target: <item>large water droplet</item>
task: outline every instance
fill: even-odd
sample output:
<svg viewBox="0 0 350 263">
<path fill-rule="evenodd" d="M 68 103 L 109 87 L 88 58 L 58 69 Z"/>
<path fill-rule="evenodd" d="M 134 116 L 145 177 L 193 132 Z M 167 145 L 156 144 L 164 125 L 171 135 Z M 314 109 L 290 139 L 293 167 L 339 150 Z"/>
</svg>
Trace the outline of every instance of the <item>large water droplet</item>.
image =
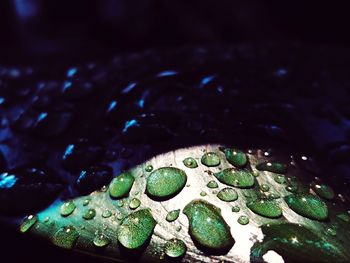
<svg viewBox="0 0 350 263">
<path fill-rule="evenodd" d="M 212 152 L 208 152 L 203 155 L 201 159 L 201 163 L 205 165 L 206 166 L 210 167 L 214 167 L 220 165 L 220 159 L 218 155 L 216 153 Z"/>
<path fill-rule="evenodd" d="M 24 233 L 28 231 L 37 223 L 38 219 L 39 218 L 35 215 L 30 215 L 26 217 L 25 217 L 23 221 L 20 226 L 20 232 Z"/>
<path fill-rule="evenodd" d="M 313 190 L 321 197 L 325 199 L 330 200 L 334 199 L 335 195 L 335 194 L 332 188 L 324 184 L 318 184 L 314 182 L 311 185 Z"/>
<path fill-rule="evenodd" d="M 227 161 L 231 164 L 237 167 L 244 167 L 247 163 L 247 157 L 245 153 L 241 151 L 233 149 L 228 149 L 228 148 L 223 150 L 225 154 Z"/>
<path fill-rule="evenodd" d="M 64 203 L 63 203 L 60 208 L 60 214 L 65 217 L 71 215 L 74 211 L 76 207 L 75 203 L 72 201 L 68 201 Z"/>
<path fill-rule="evenodd" d="M 264 163 L 260 163 L 257 165 L 256 166 L 257 169 L 263 171 L 269 171 L 275 173 L 281 174 L 285 174 L 287 171 L 287 166 L 284 164 L 276 162 L 262 162 Z"/>
<path fill-rule="evenodd" d="M 96 233 L 95 237 L 94 238 L 93 242 L 95 246 L 100 248 L 108 246 L 110 243 L 110 239 L 105 235 L 101 233 Z"/>
<path fill-rule="evenodd" d="M 220 172 L 214 174 L 217 179 L 221 182 L 228 185 L 237 187 L 242 188 L 248 188 L 253 186 L 254 184 L 254 177 L 249 171 L 245 170 L 241 170 L 237 171 L 233 168 L 227 168 Z"/>
<path fill-rule="evenodd" d="M 276 201 L 267 199 L 258 199 L 247 203 L 247 206 L 250 210 L 259 215 L 270 218 L 278 218 L 282 216 L 282 210 Z"/>
<path fill-rule="evenodd" d="M 92 208 L 90 209 L 89 209 L 83 214 L 83 218 L 87 220 L 89 220 L 93 219 L 96 215 L 96 210 Z"/>
<path fill-rule="evenodd" d="M 170 222 L 174 221 L 179 217 L 180 209 L 176 209 L 178 210 L 174 210 L 169 212 L 168 213 L 166 217 L 166 219 L 169 223 Z"/>
<path fill-rule="evenodd" d="M 215 251 L 215 253 L 225 253 L 232 247 L 234 243 L 234 239 L 231 235 L 229 227 L 221 215 L 220 209 L 213 205 L 203 200 L 194 200 L 185 206 L 183 213 L 188 217 L 189 223 L 189 232 L 196 245 L 200 248 L 206 249 L 210 251 Z"/>
<path fill-rule="evenodd" d="M 284 199 L 289 207 L 294 211 L 299 214 L 303 216 L 307 217 L 311 219 L 322 220 L 326 220 L 328 217 L 328 210 L 327 206 L 322 200 L 317 197 L 310 194 L 292 194 L 284 197 Z"/>
<path fill-rule="evenodd" d="M 74 246 L 79 236 L 79 234 L 75 227 L 71 226 L 67 226 L 60 228 L 54 235 L 52 240 L 53 244 L 57 245 L 57 246 L 68 249 L 72 249 Z"/>
<path fill-rule="evenodd" d="M 164 198 L 169 198 L 175 195 L 181 191 L 185 185 L 187 180 L 186 173 L 182 170 L 172 167 L 162 167 L 152 172 L 147 179 L 146 192 L 149 196 L 153 197 Z"/>
<path fill-rule="evenodd" d="M 252 249 L 251 255 L 254 255 L 257 260 L 268 251 L 272 250 L 281 255 L 286 262 L 302 262 L 319 263 L 340 262 L 342 263 L 349 262 L 343 254 L 342 251 L 332 244 L 325 241 L 312 231 L 301 225 L 289 223 L 282 223 L 280 224 L 268 224 L 261 227 L 264 235 L 264 239 L 262 243 L 256 243 Z"/>
<path fill-rule="evenodd" d="M 118 240 L 125 248 L 131 249 L 135 249 L 139 248 L 147 242 L 151 238 L 155 225 L 156 227 L 156 222 L 151 213 L 149 209 L 143 209 L 132 213 L 127 216 L 122 222 L 117 234 Z"/>
<path fill-rule="evenodd" d="M 164 251 L 167 256 L 171 258 L 178 258 L 184 256 L 187 250 L 187 248 L 185 244 L 182 240 L 176 239 L 170 239 L 172 240 L 167 241 L 165 245 Z"/>
<path fill-rule="evenodd" d="M 198 166 L 197 162 L 194 158 L 190 157 L 188 157 L 184 159 L 183 162 L 184 165 L 189 168 L 197 168 Z"/>
<path fill-rule="evenodd" d="M 135 179 L 134 178 L 130 173 L 123 173 L 117 177 L 113 179 L 109 186 L 109 193 L 112 198 L 120 198 L 124 197 L 128 195 L 133 185 Z"/>
<path fill-rule="evenodd" d="M 234 189 L 230 188 L 223 188 L 222 191 L 221 189 L 217 195 L 218 198 L 223 201 L 230 202 L 234 201 L 238 199 L 238 195 L 236 191 Z"/>
</svg>

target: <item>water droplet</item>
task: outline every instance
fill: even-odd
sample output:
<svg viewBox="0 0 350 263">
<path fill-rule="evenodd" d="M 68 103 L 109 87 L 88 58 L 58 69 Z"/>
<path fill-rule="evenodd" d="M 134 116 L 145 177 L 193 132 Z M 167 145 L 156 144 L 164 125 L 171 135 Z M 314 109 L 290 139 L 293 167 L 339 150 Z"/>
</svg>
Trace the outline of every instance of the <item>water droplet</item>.
<svg viewBox="0 0 350 263">
<path fill-rule="evenodd" d="M 109 193 L 112 198 L 119 198 L 124 197 L 128 195 L 133 185 L 135 179 L 134 178 L 130 173 L 123 173 L 117 177 L 114 178 L 110 184 L 109 189 Z"/>
<path fill-rule="evenodd" d="M 96 210 L 91 208 L 92 209 L 88 209 L 83 215 L 83 218 L 87 220 L 90 220 L 94 218 L 96 214 Z"/>
<path fill-rule="evenodd" d="M 326 229 L 325 233 L 332 236 L 336 236 L 337 234 L 337 232 L 335 228 L 331 227 L 330 227 Z"/>
<path fill-rule="evenodd" d="M 182 240 L 176 239 L 170 239 L 172 240 L 167 241 L 165 245 L 164 251 L 167 256 L 171 258 L 178 258 L 184 256 L 187 250 L 187 248 L 185 244 Z"/>
<path fill-rule="evenodd" d="M 153 166 L 151 165 L 147 165 L 145 169 L 146 172 L 151 172 L 153 170 Z"/>
<path fill-rule="evenodd" d="M 202 164 L 209 167 L 214 167 L 220 165 L 220 160 L 219 156 L 215 153 L 213 152 L 210 152 L 206 153 L 202 156 L 201 161 Z"/>
<path fill-rule="evenodd" d="M 83 206 L 85 206 L 89 205 L 90 201 L 90 199 L 85 199 L 83 202 Z"/>
<path fill-rule="evenodd" d="M 129 206 L 129 208 L 134 210 L 135 209 L 136 209 L 140 206 L 141 202 L 138 198 L 134 198 L 130 201 Z"/>
<path fill-rule="evenodd" d="M 278 193 L 272 192 L 270 193 L 268 193 L 267 197 L 271 199 L 279 199 L 281 197 Z"/>
<path fill-rule="evenodd" d="M 182 227 L 180 226 L 178 226 L 174 229 L 178 232 L 181 231 Z"/>
<path fill-rule="evenodd" d="M 282 210 L 278 204 L 273 200 L 265 199 L 261 199 L 259 200 L 255 200 L 247 203 L 247 206 L 250 210 L 259 215 L 270 218 L 278 218 L 282 216 Z"/>
<path fill-rule="evenodd" d="M 130 249 L 136 249 L 140 247 L 151 238 L 155 225 L 156 227 L 156 222 L 151 213 L 149 209 L 143 209 L 132 213 L 127 216 L 123 221 L 121 225 L 118 230 L 117 236 L 119 241 L 125 248 Z"/>
<path fill-rule="evenodd" d="M 257 169 L 263 171 L 267 171 L 280 174 L 285 174 L 287 170 L 287 166 L 284 164 L 276 162 L 262 162 L 264 163 L 260 163 L 257 165 L 256 166 Z"/>
<path fill-rule="evenodd" d="M 348 222 L 346 223 L 350 222 L 350 217 L 348 213 L 340 213 L 342 214 L 338 214 L 337 217 L 338 218 L 345 222 Z"/>
<path fill-rule="evenodd" d="M 102 214 L 103 219 L 104 218 L 108 218 L 112 216 L 112 212 L 109 210 L 104 210 Z"/>
<path fill-rule="evenodd" d="M 285 177 L 282 175 L 275 175 L 274 177 L 274 181 L 278 183 L 278 184 L 282 184 L 285 183 Z"/>
<path fill-rule="evenodd" d="M 198 244 L 200 248 L 204 248 L 209 250 L 213 250 L 217 252 L 226 252 L 232 247 L 234 243 L 234 239 L 231 235 L 229 227 L 221 215 L 220 209 L 213 205 L 203 200 L 194 200 L 185 206 L 183 213 L 188 217 L 189 223 L 189 232 L 194 242 Z"/>
<path fill-rule="evenodd" d="M 99 233 L 97 233 L 94 238 L 93 242 L 95 246 L 100 248 L 108 246 L 110 244 L 110 240 L 106 235 Z"/>
<path fill-rule="evenodd" d="M 225 154 L 226 158 L 228 162 L 236 167 L 244 167 L 247 163 L 247 157 L 245 153 L 241 151 L 233 149 L 228 149 L 228 148 L 223 150 Z"/>
<path fill-rule="evenodd" d="M 218 188 L 218 185 L 216 181 L 212 180 L 213 181 L 208 182 L 207 187 L 213 189 L 214 188 Z"/>
<path fill-rule="evenodd" d="M 223 188 L 222 191 L 221 189 L 217 195 L 218 198 L 223 201 L 230 202 L 234 201 L 238 199 L 238 195 L 236 191 L 234 189 L 230 188 Z"/>
<path fill-rule="evenodd" d="M 188 157 L 184 159 L 183 162 L 184 165 L 189 168 L 197 168 L 198 166 L 197 162 L 194 158 L 190 157 Z"/>
<path fill-rule="evenodd" d="M 284 199 L 289 207 L 295 212 L 299 214 L 300 215 L 307 217 L 311 219 L 320 220 L 324 220 L 328 218 L 328 210 L 327 206 L 322 200 L 317 197 L 310 194 L 291 194 L 286 196 L 285 195 Z"/>
<path fill-rule="evenodd" d="M 147 179 L 146 190 L 147 194 L 152 197 L 165 198 L 169 198 L 175 195 L 181 191 L 185 185 L 187 180 L 187 176 L 184 171 L 177 168 L 171 167 L 162 167 L 152 172 Z"/>
<path fill-rule="evenodd" d="M 35 215 L 30 215 L 26 217 L 25 217 L 23 221 L 20 226 L 20 232 L 24 233 L 29 231 L 37 222 L 38 221 L 38 217 Z"/>
<path fill-rule="evenodd" d="M 232 207 L 232 212 L 235 212 L 236 213 L 240 211 L 240 207 L 236 205 Z"/>
<path fill-rule="evenodd" d="M 65 217 L 71 215 L 74 211 L 76 207 L 75 203 L 72 201 L 67 201 L 63 203 L 60 208 L 60 214 Z"/>
<path fill-rule="evenodd" d="M 180 209 L 176 209 L 178 210 L 175 210 L 168 212 L 167 217 L 166 215 L 166 219 L 168 222 L 172 222 L 174 221 L 179 217 Z"/>
<path fill-rule="evenodd" d="M 245 170 L 236 171 L 234 168 L 227 168 L 220 172 L 214 174 L 217 179 L 221 182 L 228 185 L 237 187 L 242 188 L 248 188 L 253 186 L 255 182 L 254 181 L 254 177 L 249 171 Z"/>
<path fill-rule="evenodd" d="M 318 184 L 315 182 L 314 181 L 311 185 L 313 190 L 321 197 L 325 199 L 330 200 L 334 199 L 335 195 L 335 194 L 332 188 L 324 184 Z"/>
<path fill-rule="evenodd" d="M 54 235 L 52 240 L 53 244 L 57 245 L 57 246 L 68 249 L 72 249 L 74 246 L 79 236 L 79 234 L 75 227 L 71 226 L 67 226 L 60 228 Z"/>
<path fill-rule="evenodd" d="M 264 192 L 268 192 L 270 190 L 270 186 L 266 184 L 261 184 L 260 186 L 260 190 Z"/>
<path fill-rule="evenodd" d="M 286 190 L 292 193 L 296 193 L 298 190 L 298 186 L 296 185 L 287 185 L 286 188 Z"/>
<path fill-rule="evenodd" d="M 247 216 L 243 215 L 242 215 L 238 218 L 237 222 L 242 225 L 247 225 L 249 222 L 249 218 Z"/>
<path fill-rule="evenodd" d="M 208 194 L 204 191 L 201 191 L 200 193 L 201 194 L 199 195 L 203 197 L 207 195 Z"/>
</svg>

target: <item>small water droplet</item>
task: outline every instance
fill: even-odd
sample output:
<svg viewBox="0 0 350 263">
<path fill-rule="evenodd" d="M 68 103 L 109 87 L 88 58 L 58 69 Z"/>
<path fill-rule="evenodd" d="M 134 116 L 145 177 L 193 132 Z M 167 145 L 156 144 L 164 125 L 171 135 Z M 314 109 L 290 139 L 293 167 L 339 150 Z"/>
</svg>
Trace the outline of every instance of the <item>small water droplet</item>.
<svg viewBox="0 0 350 263">
<path fill-rule="evenodd" d="M 134 210 L 135 209 L 136 209 L 140 206 L 141 202 L 138 198 L 134 198 L 130 201 L 129 206 L 129 208 Z"/>
<path fill-rule="evenodd" d="M 106 235 L 99 233 L 97 233 L 94 238 L 93 242 L 95 246 L 100 248 L 108 246 L 110 244 L 110 240 Z"/>
<path fill-rule="evenodd" d="M 232 212 L 235 212 L 236 213 L 240 211 L 240 207 L 237 205 L 236 205 L 232 207 Z"/>
<path fill-rule="evenodd" d="M 256 167 L 257 169 L 263 171 L 267 171 L 280 174 L 285 174 L 287 171 L 287 166 L 284 164 L 276 162 L 263 162 L 256 165 Z"/>
<path fill-rule="evenodd" d="M 274 177 L 274 181 L 278 183 L 279 184 L 284 184 L 286 180 L 284 179 L 286 178 L 282 175 L 275 175 Z"/>
<path fill-rule="evenodd" d="M 217 188 L 218 188 L 218 185 L 216 181 L 212 180 L 213 181 L 208 182 L 207 187 L 212 189 Z"/>
<path fill-rule="evenodd" d="M 189 232 L 193 240 L 198 243 L 201 247 L 218 252 L 222 252 L 226 253 L 232 247 L 234 243 L 234 239 L 231 235 L 229 227 L 221 215 L 220 209 L 217 207 L 203 200 L 194 200 L 186 205 L 183 212 L 187 217 L 189 221 Z"/>
<path fill-rule="evenodd" d="M 184 159 L 183 162 L 184 165 L 189 168 L 197 168 L 198 166 L 197 162 L 194 158 L 190 157 L 188 157 Z"/>
<path fill-rule="evenodd" d="M 319 184 L 315 182 L 314 181 L 311 185 L 312 189 L 316 192 L 316 194 L 325 199 L 330 200 L 334 199 L 335 195 L 335 194 L 332 188 L 324 184 Z"/>
<path fill-rule="evenodd" d="M 238 195 L 236 191 L 234 189 L 230 188 L 223 188 L 222 191 L 221 189 L 217 195 L 218 198 L 223 201 L 230 202 L 234 201 L 238 199 Z"/>
<path fill-rule="evenodd" d="M 207 195 L 208 194 L 204 191 L 201 191 L 200 193 L 201 194 L 199 195 L 203 197 Z"/>
<path fill-rule="evenodd" d="M 60 212 L 61 216 L 65 216 L 64 217 L 71 215 L 74 211 L 76 207 L 75 203 L 72 201 L 67 201 L 63 203 L 60 208 Z"/>
<path fill-rule="evenodd" d="M 295 212 L 299 214 L 300 215 L 307 217 L 311 219 L 320 220 L 324 220 L 328 218 L 328 209 L 326 204 L 322 200 L 317 197 L 310 194 L 291 194 L 286 196 L 285 195 L 284 199 L 289 207 Z"/>
<path fill-rule="evenodd" d="M 168 212 L 167 217 L 166 215 L 166 219 L 168 222 L 172 222 L 174 221 L 179 217 L 180 209 L 176 209 L 178 210 L 175 210 Z"/>
<path fill-rule="evenodd" d="M 103 219 L 104 218 L 108 218 L 112 216 L 112 212 L 109 210 L 104 210 L 102 214 Z"/>
<path fill-rule="evenodd" d="M 221 162 L 219 157 L 216 153 L 212 152 L 207 152 L 209 153 L 206 153 L 202 156 L 201 161 L 202 164 L 209 167 L 214 167 L 220 165 Z"/>
<path fill-rule="evenodd" d="M 326 229 L 325 233 L 332 236 L 336 236 L 337 234 L 337 232 L 335 228 L 334 227 L 330 227 Z"/>
<path fill-rule="evenodd" d="M 242 188 L 249 188 L 253 186 L 255 182 L 254 176 L 247 170 L 241 170 L 237 171 L 233 168 L 227 168 L 220 172 L 214 174 L 217 179 L 221 182 L 228 185 L 237 187 Z"/>
<path fill-rule="evenodd" d="M 117 236 L 119 241 L 121 245 L 128 249 L 136 249 L 140 247 L 152 236 L 155 225 L 156 227 L 156 222 L 153 217 L 149 209 L 143 209 L 132 213 L 127 216 L 123 221 L 121 225 L 118 230 Z"/>
<path fill-rule="evenodd" d="M 248 160 L 246 154 L 243 152 L 242 151 L 233 149 L 226 148 L 222 150 L 225 154 L 226 158 L 228 162 L 236 167 L 244 167 L 247 163 Z"/>
<path fill-rule="evenodd" d="M 90 201 L 90 199 L 85 199 L 83 202 L 83 206 L 85 206 L 89 205 Z"/>
<path fill-rule="evenodd" d="M 135 179 L 134 178 L 130 173 L 122 173 L 122 174 L 112 180 L 109 187 L 109 193 L 112 198 L 119 198 L 124 197 L 128 195 L 133 185 Z"/>
<path fill-rule="evenodd" d="M 181 231 L 182 227 L 180 226 L 178 226 L 174 229 L 178 232 Z"/>
<path fill-rule="evenodd" d="M 270 186 L 266 184 L 261 184 L 260 186 L 260 190 L 264 192 L 268 192 L 270 190 Z"/>
<path fill-rule="evenodd" d="M 83 218 L 87 220 L 89 220 L 93 219 L 96 215 L 96 210 L 92 208 L 90 209 L 89 209 L 83 214 Z"/>
<path fill-rule="evenodd" d="M 146 189 L 146 193 L 151 197 L 164 198 L 170 198 L 178 193 L 182 190 L 185 185 L 187 180 L 187 176 L 184 171 L 174 167 L 162 167 L 152 172 L 147 179 Z"/>
<path fill-rule="evenodd" d="M 147 165 L 145 169 L 146 172 L 151 172 L 153 170 L 153 166 L 151 165 Z"/>
<path fill-rule="evenodd" d="M 53 236 L 52 242 L 56 245 L 63 248 L 68 249 L 72 249 L 74 246 L 79 236 L 79 234 L 75 227 L 71 226 L 67 226 L 60 228 Z"/>
<path fill-rule="evenodd" d="M 164 251 L 167 256 L 171 258 L 178 258 L 184 256 L 187 250 L 187 248 L 185 244 L 182 240 L 176 239 L 170 239 L 172 240 L 167 241 L 165 245 Z"/>
<path fill-rule="evenodd" d="M 247 216 L 243 215 L 242 215 L 238 218 L 237 222 L 242 225 L 247 225 L 249 222 L 249 218 Z"/>
<path fill-rule="evenodd" d="M 37 222 L 38 221 L 38 217 L 35 215 L 30 215 L 26 217 L 25 217 L 23 221 L 20 226 L 20 232 L 24 233 L 29 231 Z"/>
<path fill-rule="evenodd" d="M 341 219 L 343 221 L 348 223 L 349 221 L 350 223 L 350 217 L 348 213 L 341 213 L 337 215 L 337 218 Z"/>
</svg>

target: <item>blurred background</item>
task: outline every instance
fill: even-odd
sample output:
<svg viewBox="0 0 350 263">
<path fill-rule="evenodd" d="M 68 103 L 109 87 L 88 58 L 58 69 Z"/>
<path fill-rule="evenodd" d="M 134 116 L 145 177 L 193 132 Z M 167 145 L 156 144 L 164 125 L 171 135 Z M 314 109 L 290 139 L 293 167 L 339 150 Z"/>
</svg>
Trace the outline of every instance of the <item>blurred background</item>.
<svg viewBox="0 0 350 263">
<path fill-rule="evenodd" d="M 223 42 L 230 43 L 272 41 L 300 41 L 309 43 L 326 44 L 349 45 L 349 40 L 347 31 L 350 20 L 346 6 L 328 1 L 273 1 L 243 0 L 184 0 L 170 1 L 148 0 L 9 0 L 0 2 L 0 55 L 4 58 L 11 59 L 27 57 L 71 55 L 80 56 L 105 53 L 109 51 L 139 50 L 151 47 L 160 47 Z"/>
</svg>

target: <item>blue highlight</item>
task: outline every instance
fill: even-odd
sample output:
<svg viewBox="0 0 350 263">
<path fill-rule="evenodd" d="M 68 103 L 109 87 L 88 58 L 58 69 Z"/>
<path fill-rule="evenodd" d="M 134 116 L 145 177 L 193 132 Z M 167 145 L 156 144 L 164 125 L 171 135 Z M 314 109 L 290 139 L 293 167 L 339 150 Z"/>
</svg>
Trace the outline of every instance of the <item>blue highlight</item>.
<svg viewBox="0 0 350 263">
<path fill-rule="evenodd" d="M 170 70 L 166 70 L 168 71 L 163 71 L 157 74 L 156 77 L 160 77 L 173 76 L 178 74 L 178 72 L 176 71 Z"/>
<path fill-rule="evenodd" d="M 14 186 L 18 179 L 13 175 L 9 175 L 8 173 L 3 173 L 1 174 L 0 175 L 0 188 L 10 188 Z"/>
<path fill-rule="evenodd" d="M 126 123 L 125 124 L 122 132 L 125 133 L 127 132 L 129 128 L 134 126 L 137 127 L 139 126 L 139 122 L 138 124 L 137 120 L 133 119 L 132 120 L 126 121 Z"/>
<path fill-rule="evenodd" d="M 122 94 L 126 94 L 130 92 L 136 87 L 137 83 L 138 82 L 133 82 L 131 83 L 122 90 Z"/>
</svg>

